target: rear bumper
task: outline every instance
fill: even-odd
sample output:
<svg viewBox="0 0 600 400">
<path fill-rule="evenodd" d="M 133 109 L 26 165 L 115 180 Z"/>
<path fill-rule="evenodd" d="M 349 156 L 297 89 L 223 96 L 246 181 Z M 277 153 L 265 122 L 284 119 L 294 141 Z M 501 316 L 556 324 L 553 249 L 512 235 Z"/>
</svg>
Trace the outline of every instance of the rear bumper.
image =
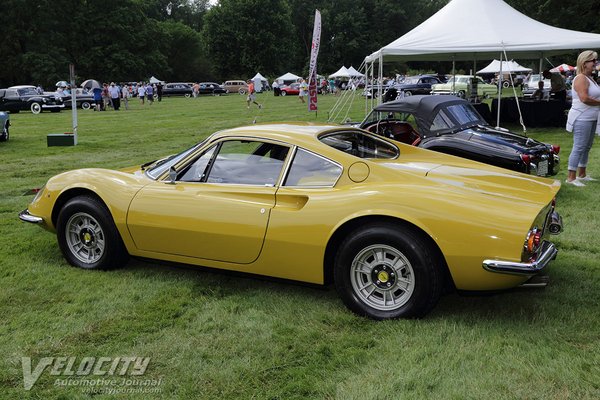
<svg viewBox="0 0 600 400">
<path fill-rule="evenodd" d="M 22 221 L 30 223 L 39 224 L 43 222 L 43 220 L 41 217 L 35 216 L 29 213 L 28 209 L 24 210 L 19 213 L 19 217 Z"/>
<path fill-rule="evenodd" d="M 532 275 L 537 273 L 544 269 L 551 261 L 555 259 L 558 252 L 558 250 L 552 242 L 544 241 L 542 245 L 536 261 L 529 263 L 519 263 L 510 261 L 496 260 L 483 260 L 483 268 L 488 271 L 497 273 L 501 273 L 523 275 Z"/>
</svg>

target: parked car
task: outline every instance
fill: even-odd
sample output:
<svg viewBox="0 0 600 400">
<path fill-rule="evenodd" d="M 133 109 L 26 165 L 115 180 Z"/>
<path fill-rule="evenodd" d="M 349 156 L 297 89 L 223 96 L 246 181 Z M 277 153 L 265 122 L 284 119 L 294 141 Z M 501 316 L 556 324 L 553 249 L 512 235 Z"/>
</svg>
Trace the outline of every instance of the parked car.
<svg viewBox="0 0 600 400">
<path fill-rule="evenodd" d="M 223 86 L 227 93 L 236 93 L 236 92 L 242 95 L 246 94 L 248 91 L 248 86 L 245 81 L 241 80 L 229 80 L 224 83 Z"/>
<path fill-rule="evenodd" d="M 248 126 L 220 131 L 182 153 L 124 170 L 82 169 L 57 175 L 49 180 L 19 217 L 57 234 L 58 244 L 68 262 L 84 269 L 104 269 L 126 264 L 129 255 L 322 284 L 333 281 L 342 300 L 352 311 L 377 319 L 423 316 L 435 306 L 444 288 L 466 290 L 501 290 L 521 285 L 544 268 L 557 255 L 557 249 L 549 240 L 549 233 L 559 233 L 563 226 L 554 206 L 561 182 L 527 175 L 399 143 L 347 125 L 282 124 Z"/>
<path fill-rule="evenodd" d="M 82 109 L 87 110 L 91 108 L 96 104 L 94 98 L 94 96 L 92 92 L 85 91 L 80 88 L 76 88 L 76 103 L 77 107 Z M 66 94 L 68 95 L 62 94 L 62 100 L 65 107 L 70 109 L 72 104 L 71 99 L 71 94 Z"/>
<path fill-rule="evenodd" d="M 226 94 L 227 92 L 223 87 L 223 86 L 213 82 L 203 82 L 199 83 L 199 94 L 204 94 L 217 95 Z"/>
<path fill-rule="evenodd" d="M 39 94 L 35 86 L 23 85 L 21 86 L 13 86 L 6 89 L 0 89 L 0 111 L 8 111 L 16 113 L 25 110 L 29 110 L 34 114 L 38 114 L 44 110 L 48 110 L 52 112 L 59 112 L 64 106 L 63 102 L 60 96 L 45 94 Z"/>
<path fill-rule="evenodd" d="M 531 98 L 538 87 L 540 79 L 540 74 L 532 74 L 528 80 L 523 84 L 522 94 L 524 98 Z M 543 79 L 544 85 L 543 89 L 547 94 L 548 99 L 551 88 L 551 83 L 550 79 Z"/>
<path fill-rule="evenodd" d="M 472 75 L 455 75 L 449 79 L 446 83 L 434 84 L 432 87 L 431 94 L 453 94 L 462 98 L 468 97 L 470 91 Z M 495 95 L 498 91 L 497 86 L 490 84 L 484 82 L 480 77 L 476 77 L 477 81 L 477 93 L 479 97 L 486 98 Z"/>
<path fill-rule="evenodd" d="M 280 94 L 281 96 L 292 95 L 298 95 L 300 91 L 300 83 L 295 82 L 288 85 L 286 85 L 280 86 Z"/>
<path fill-rule="evenodd" d="M 4 142 L 9 140 L 10 115 L 8 112 L 0 112 L 0 142 Z"/>
<path fill-rule="evenodd" d="M 192 86 L 187 83 L 166 83 L 163 87 L 163 97 L 177 96 L 181 96 L 190 97 L 192 94 Z"/>
<path fill-rule="evenodd" d="M 417 76 L 405 77 L 403 81 L 400 83 L 393 85 L 393 88 L 398 92 L 403 92 L 405 96 L 410 96 L 416 94 L 430 94 L 433 85 L 442 83 L 437 76 L 431 75 L 421 75 Z"/>
<path fill-rule="evenodd" d="M 543 143 L 528 137 L 502 129 L 492 128 L 468 101 L 452 96 L 420 96 L 408 97 L 376 106 L 360 125 L 360 127 L 374 133 L 416 146 L 481 162 L 521 172 L 542 176 L 552 176 L 558 173 L 560 166 L 560 147 Z M 409 122 L 409 118 L 415 121 L 414 125 Z"/>
</svg>

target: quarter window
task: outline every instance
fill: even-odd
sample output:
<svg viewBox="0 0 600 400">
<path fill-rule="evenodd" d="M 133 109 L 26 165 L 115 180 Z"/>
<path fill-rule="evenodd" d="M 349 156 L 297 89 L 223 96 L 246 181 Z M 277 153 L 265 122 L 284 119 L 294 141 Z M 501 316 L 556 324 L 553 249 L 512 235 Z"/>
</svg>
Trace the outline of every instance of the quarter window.
<svg viewBox="0 0 600 400">
<path fill-rule="evenodd" d="M 324 158 L 302 149 L 298 149 L 295 155 L 285 182 L 283 186 L 295 186 L 330 187 L 335 185 L 342 172 L 342 168 L 338 165 Z"/>
</svg>

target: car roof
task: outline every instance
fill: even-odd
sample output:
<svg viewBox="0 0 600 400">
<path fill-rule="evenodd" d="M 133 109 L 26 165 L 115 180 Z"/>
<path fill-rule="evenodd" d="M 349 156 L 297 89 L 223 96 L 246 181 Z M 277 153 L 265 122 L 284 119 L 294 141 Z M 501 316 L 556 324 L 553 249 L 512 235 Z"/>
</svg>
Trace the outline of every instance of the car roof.
<svg viewBox="0 0 600 400">
<path fill-rule="evenodd" d="M 402 112 L 414 114 L 418 109 L 420 114 L 431 114 L 437 109 L 440 104 L 456 104 L 469 103 L 465 100 L 452 95 L 412 95 L 394 101 L 383 103 L 375 107 L 374 110 L 378 111 L 397 112 Z"/>
<path fill-rule="evenodd" d="M 32 85 L 19 85 L 15 86 L 12 86 L 7 89 L 18 89 L 31 88 L 35 89 L 36 87 Z"/>
</svg>

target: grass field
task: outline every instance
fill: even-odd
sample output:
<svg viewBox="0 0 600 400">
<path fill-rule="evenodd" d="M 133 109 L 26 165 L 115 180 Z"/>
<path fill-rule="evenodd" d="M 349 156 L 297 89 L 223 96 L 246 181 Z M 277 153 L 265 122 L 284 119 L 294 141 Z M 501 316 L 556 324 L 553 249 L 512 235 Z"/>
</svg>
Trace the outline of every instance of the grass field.
<svg viewBox="0 0 600 400">
<path fill-rule="evenodd" d="M 307 120 L 324 122 L 335 98 L 320 96 L 320 115 L 309 114 L 295 96 L 281 98 L 261 93 L 257 98 L 265 107 L 247 109 L 243 96 L 204 97 L 197 99 L 170 98 L 148 107 L 133 100 L 130 111 L 79 112 L 79 144 L 74 147 L 46 147 L 46 134 L 71 131 L 71 112 L 12 115 L 11 141 L 0 144 L 0 320 L 0 399 L 156 398 L 177 399 L 600 399 L 600 182 L 591 182 L 586 188 L 563 187 L 558 197 L 558 209 L 564 217 L 565 231 L 555 239 L 561 252 L 548 269 L 552 283 L 544 290 L 516 290 L 492 296 L 446 295 L 426 319 L 375 322 L 352 315 L 339 300 L 333 287 L 317 288 L 286 282 L 276 282 L 189 267 L 134 260 L 125 268 L 109 272 L 80 270 L 69 266 L 61 255 L 54 236 L 32 225 L 21 223 L 16 216 L 33 198 L 24 192 L 43 185 L 50 176 L 66 170 L 85 167 L 117 168 L 138 164 L 184 149 L 216 130 L 258 122 Z M 65 375 L 53 375 L 49 367 L 29 391 L 24 390 L 22 357 L 31 357 L 33 369 L 42 357 L 76 357 L 78 363 L 85 357 L 151 357 L 143 380 L 156 380 L 154 386 L 131 383 L 96 386 L 100 393 L 93 395 L 83 386 L 60 386 Z M 562 170 L 557 178 L 564 181 L 572 138 L 562 129 L 530 129 L 528 135 L 562 146 Z M 591 150 L 589 173 L 600 178 L 600 145 Z M 357 98 L 348 117 L 358 121 L 364 114 L 364 102 Z M 107 388 L 124 391 L 120 394 L 102 393 Z"/>
</svg>

